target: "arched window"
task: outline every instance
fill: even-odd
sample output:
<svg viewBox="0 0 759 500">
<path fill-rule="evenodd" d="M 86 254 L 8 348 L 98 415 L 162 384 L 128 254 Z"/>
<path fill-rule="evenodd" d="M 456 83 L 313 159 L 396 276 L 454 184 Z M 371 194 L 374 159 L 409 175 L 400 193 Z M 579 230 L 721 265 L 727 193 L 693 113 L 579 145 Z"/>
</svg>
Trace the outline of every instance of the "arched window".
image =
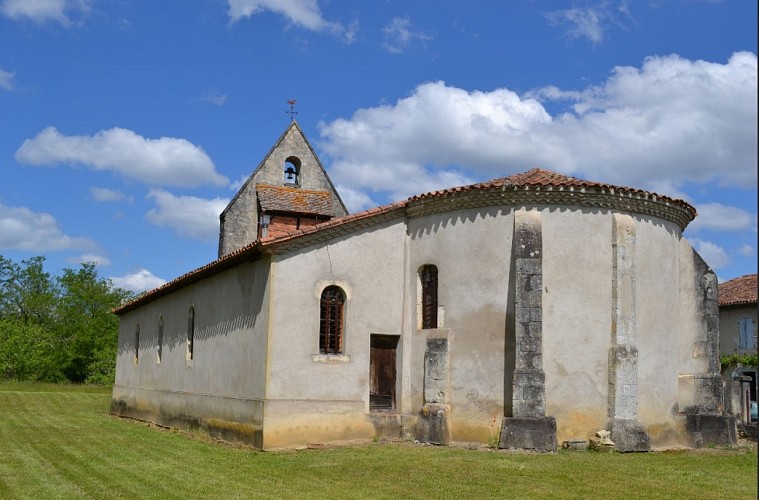
<svg viewBox="0 0 759 500">
<path fill-rule="evenodd" d="M 159 316 L 158 333 L 157 358 L 157 363 L 161 363 L 162 351 L 163 340 L 164 328 L 164 323 L 163 316 L 161 315 Z"/>
<path fill-rule="evenodd" d="M 438 271 L 436 266 L 432 265 L 423 265 L 420 271 L 421 297 L 422 329 L 432 329 L 438 327 Z"/>
<path fill-rule="evenodd" d="M 193 359 L 194 341 L 194 324 L 195 320 L 194 307 L 190 307 L 188 317 L 187 343 L 187 360 L 190 361 Z"/>
<path fill-rule="evenodd" d="M 299 185 L 299 178 L 301 166 L 300 159 L 294 156 L 290 156 L 285 160 L 284 169 L 284 180 L 285 184 L 295 185 Z"/>
<path fill-rule="evenodd" d="M 135 349 L 134 360 L 135 364 L 137 364 L 139 359 L 139 354 L 140 332 L 140 327 L 139 322 L 136 327 L 135 334 L 135 341 L 134 339 Z"/>
<path fill-rule="evenodd" d="M 329 286 L 321 293 L 320 308 L 320 327 L 319 344 L 320 352 L 324 354 L 338 354 L 342 353 L 343 345 L 343 331 L 345 295 L 342 289 L 336 286 Z"/>
</svg>

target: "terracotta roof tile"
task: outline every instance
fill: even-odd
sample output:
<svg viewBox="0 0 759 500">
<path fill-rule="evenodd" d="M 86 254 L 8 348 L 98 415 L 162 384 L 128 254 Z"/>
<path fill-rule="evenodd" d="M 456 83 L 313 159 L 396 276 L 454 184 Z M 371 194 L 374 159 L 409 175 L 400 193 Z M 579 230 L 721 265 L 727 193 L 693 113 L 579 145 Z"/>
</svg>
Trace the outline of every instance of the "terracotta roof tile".
<svg viewBox="0 0 759 500">
<path fill-rule="evenodd" d="M 682 200 L 672 198 L 643 190 L 584 180 L 544 169 L 534 168 L 529 171 L 470 185 L 436 191 L 414 196 L 408 200 L 420 200 L 443 195 L 450 193 L 480 190 L 495 187 L 510 185 L 527 187 L 540 186 L 551 186 L 581 189 L 596 189 L 607 190 L 623 194 L 633 194 L 675 203 L 695 211 L 689 204 Z"/>
<path fill-rule="evenodd" d="M 256 188 L 259 202 L 263 211 L 290 212 L 331 216 L 333 213 L 333 200 L 331 194 L 327 191 L 306 190 L 293 187 L 287 187 L 258 184 Z"/>
<path fill-rule="evenodd" d="M 719 297 L 719 305 L 723 306 L 745 304 L 757 304 L 757 274 L 751 274 L 733 279 L 718 285 Z"/>
</svg>

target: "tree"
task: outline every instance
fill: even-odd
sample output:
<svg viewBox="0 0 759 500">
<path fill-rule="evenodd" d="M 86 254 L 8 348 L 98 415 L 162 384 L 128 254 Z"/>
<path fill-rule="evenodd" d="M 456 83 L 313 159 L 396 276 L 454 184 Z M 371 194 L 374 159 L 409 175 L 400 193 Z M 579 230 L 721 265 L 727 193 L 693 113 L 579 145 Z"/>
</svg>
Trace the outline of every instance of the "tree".
<svg viewBox="0 0 759 500">
<path fill-rule="evenodd" d="M 57 292 L 54 282 L 43 268 L 45 258 L 40 256 L 35 257 L 22 261 L 20 265 L 0 256 L 0 317 L 15 319 L 21 321 L 25 324 L 32 323 L 42 325 L 48 325 L 52 323 L 55 315 L 55 305 Z"/>
<path fill-rule="evenodd" d="M 113 286 L 110 281 L 99 277 L 94 263 L 83 264 L 79 270 L 64 269 L 60 276 L 53 278 L 43 270 L 45 257 L 36 257 L 15 263 L 0 256 L 0 378 L 23 380 L 41 380 L 54 381 L 66 379 L 73 382 L 113 383 L 118 333 L 118 318 L 111 313 L 113 309 L 132 297 L 131 293 Z"/>
<path fill-rule="evenodd" d="M 57 279 L 60 292 L 57 315 L 59 320 L 58 326 L 59 336 L 66 342 L 68 358 L 62 371 L 70 381 L 80 382 L 96 378 L 101 381 L 110 376 L 111 380 L 115 365 L 116 349 L 118 333 L 118 319 L 111 311 L 130 296 L 129 292 L 113 287 L 110 281 L 98 277 L 94 263 L 84 263 L 79 270 L 64 269 L 62 275 Z M 112 359 L 112 367 L 105 361 Z"/>
</svg>

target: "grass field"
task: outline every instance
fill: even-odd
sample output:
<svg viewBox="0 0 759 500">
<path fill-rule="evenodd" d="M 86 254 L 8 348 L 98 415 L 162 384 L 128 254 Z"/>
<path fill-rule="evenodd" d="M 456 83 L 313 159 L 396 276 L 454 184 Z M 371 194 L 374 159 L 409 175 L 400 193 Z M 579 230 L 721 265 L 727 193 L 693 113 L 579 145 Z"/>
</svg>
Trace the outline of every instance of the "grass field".
<svg viewBox="0 0 759 500">
<path fill-rule="evenodd" d="M 602 454 L 591 452 L 561 452 L 557 454 L 537 454 L 424 446 L 400 443 L 371 443 L 359 446 L 301 451 L 263 452 L 216 443 L 108 415 L 110 393 L 106 389 L 20 384 L 0 384 L 0 498 L 424 498 L 757 498 L 756 448 L 719 449 L 641 454 Z"/>
</svg>

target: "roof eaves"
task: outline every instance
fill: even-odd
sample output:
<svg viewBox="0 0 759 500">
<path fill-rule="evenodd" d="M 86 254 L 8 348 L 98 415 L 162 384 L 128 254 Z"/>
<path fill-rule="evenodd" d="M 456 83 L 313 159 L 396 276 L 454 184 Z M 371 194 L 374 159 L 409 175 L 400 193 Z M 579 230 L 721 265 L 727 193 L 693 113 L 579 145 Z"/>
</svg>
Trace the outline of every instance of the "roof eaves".
<svg viewBox="0 0 759 500">
<path fill-rule="evenodd" d="M 258 240 L 250 244 L 168 282 L 159 287 L 141 295 L 130 301 L 116 308 L 112 312 L 117 315 L 123 314 L 177 290 L 208 277 L 237 266 L 245 262 L 255 260 L 260 256 L 268 254 Z"/>
</svg>

